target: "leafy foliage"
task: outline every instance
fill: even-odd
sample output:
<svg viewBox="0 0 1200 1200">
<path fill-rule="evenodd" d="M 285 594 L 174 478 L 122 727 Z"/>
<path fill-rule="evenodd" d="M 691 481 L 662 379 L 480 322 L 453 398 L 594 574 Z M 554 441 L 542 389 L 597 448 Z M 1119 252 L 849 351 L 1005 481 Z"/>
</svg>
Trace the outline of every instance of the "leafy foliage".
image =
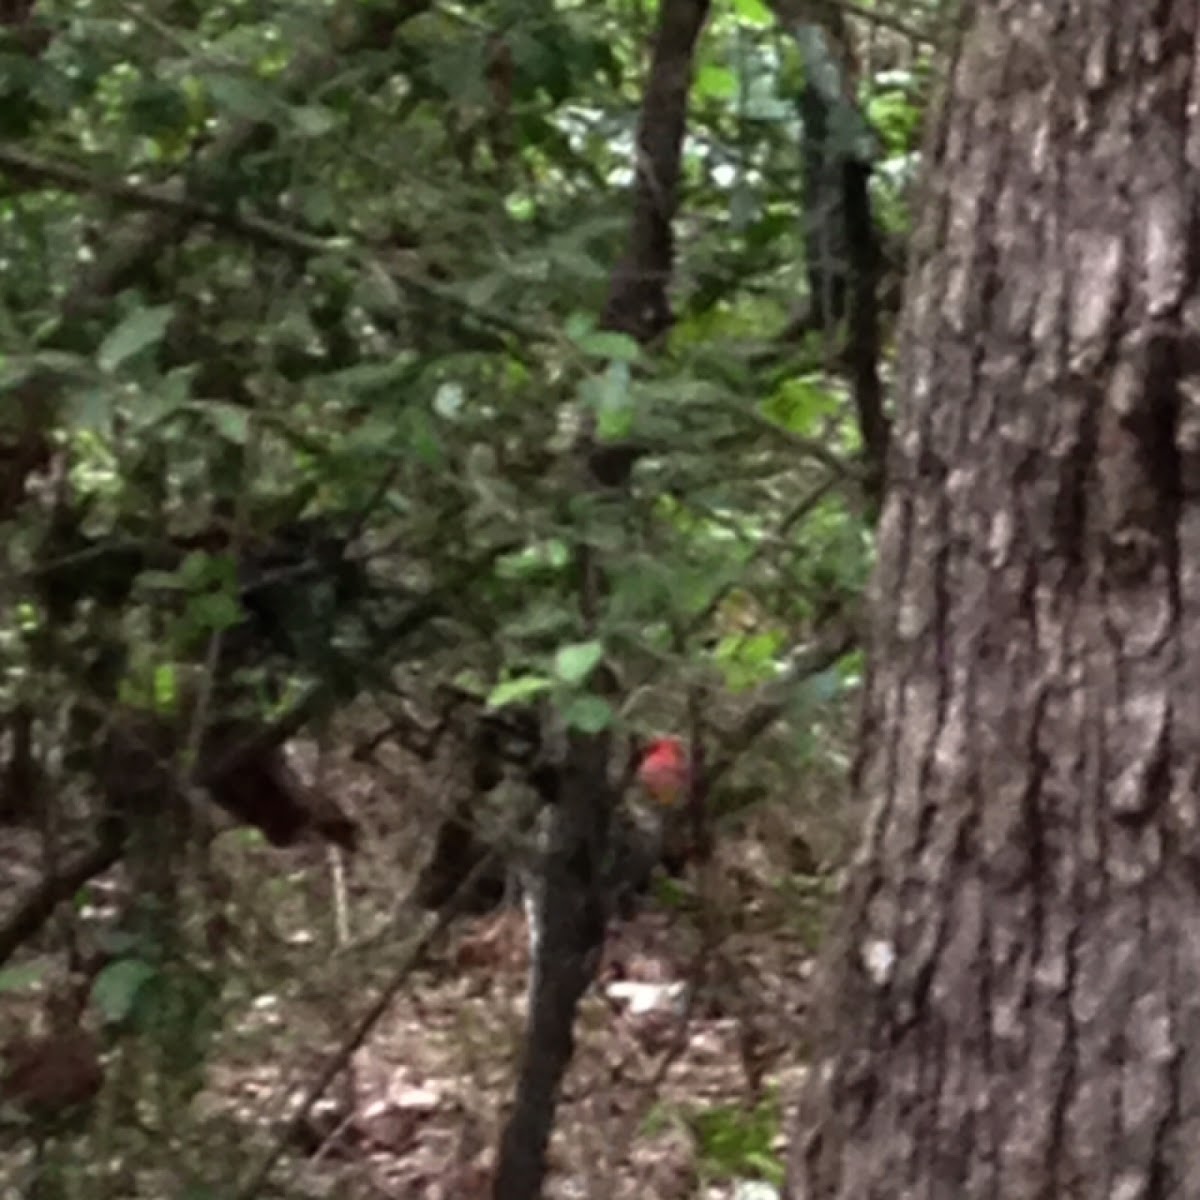
<svg viewBox="0 0 1200 1200">
<path fill-rule="evenodd" d="M 793 38 L 759 0 L 741 0 L 713 15 L 695 70 L 670 337 L 650 351 L 599 321 L 626 234 L 648 21 L 643 8 L 614 3 L 231 0 L 216 3 L 42 0 L 0 30 L 0 539 L 0 714 L 33 711 L 61 793 L 154 826 L 170 806 L 130 768 L 114 779 L 113 729 L 133 727 L 186 790 L 228 728 L 278 718 L 317 689 L 323 715 L 365 694 L 387 701 L 453 684 L 495 709 L 546 701 L 576 730 L 683 728 L 696 689 L 708 690 L 717 720 L 783 675 L 794 653 L 861 594 L 872 542 L 856 463 L 861 440 L 838 364 L 818 335 L 793 333 L 808 288 L 800 179 L 802 66 Z M 891 234 L 903 235 L 926 63 L 902 39 L 877 34 L 862 103 L 880 138 L 874 198 Z M 96 994 L 110 1018 L 154 1020 L 169 1009 L 208 1037 L 212 982 L 127 957 L 107 968 Z M 823 753 L 822 721 L 857 680 L 849 660 L 797 690 L 779 743 L 793 759 Z M 592 486 L 576 451 L 585 427 L 616 455 L 637 447 L 628 489 Z M 714 1116 L 701 1130 L 715 1162 L 758 1161 L 763 1126 L 729 1131 Z M 579 563 L 587 555 L 604 561 L 603 594 L 582 600 Z"/>
<path fill-rule="evenodd" d="M 778 1184 L 782 1182 L 783 1170 L 771 1146 L 778 1133 L 780 1120 L 777 1101 L 767 1100 L 748 1110 L 721 1105 L 697 1111 L 689 1116 L 689 1122 L 701 1144 L 704 1163 L 714 1178 L 762 1178 Z"/>
<path fill-rule="evenodd" d="M 168 180 L 203 129 L 224 119 L 271 125 L 271 148 L 199 179 L 205 198 L 226 212 L 258 213 L 300 229 L 319 253 L 293 255 L 291 242 L 253 246 L 199 226 L 94 318 L 64 332 L 56 297 L 99 246 L 112 211 L 50 191 L 25 191 L 5 204 L 6 255 L 31 267 L 9 275 L 9 388 L 48 366 L 63 374 L 56 425 L 78 440 L 87 428 L 109 461 L 110 521 L 130 521 L 158 498 L 169 528 L 243 501 L 246 489 L 265 504 L 352 507 L 369 502 L 389 467 L 388 520 L 417 558 L 452 517 L 461 541 L 576 537 L 584 512 L 563 512 L 563 482 L 543 477 L 547 458 L 581 404 L 598 412 L 602 436 L 647 435 L 659 452 L 644 466 L 644 502 L 682 498 L 695 543 L 737 575 L 744 544 L 769 535 L 772 514 L 806 471 L 784 436 L 792 433 L 851 451 L 855 437 L 834 390 L 793 355 L 766 371 L 747 358 L 746 331 L 781 327 L 798 288 L 798 223 L 780 186 L 799 141 L 784 44 L 754 24 L 719 24 L 698 75 L 696 127 L 689 150 L 689 248 L 681 270 L 687 302 L 668 356 L 647 364 L 627 338 L 590 329 L 623 221 L 620 178 L 627 168 L 638 43 L 606 9 L 541 10 L 504 28 L 504 96 L 488 67 L 497 34 L 432 10 L 412 19 L 384 52 L 352 58 L 301 103 L 283 66 L 291 48 L 319 48 L 328 37 L 323 10 L 261 5 L 253 16 L 217 7 L 174 23 L 95 3 L 64 25 L 24 98 L 42 143 L 59 150 L 72 139 L 102 179 L 115 169 Z M 772 197 L 777 209 L 748 213 L 729 236 L 729 187 Z M 487 121 L 517 127 L 507 161 L 478 140 Z M 152 497 L 129 486 L 139 463 L 155 476 L 182 494 Z M 855 520 L 833 499 L 823 507 L 826 524 Z M 695 596 L 673 595 L 676 606 L 703 609 L 712 589 Z M 739 538 L 717 530 L 741 513 Z M 662 546 L 629 547 L 635 561 Z M 647 536 L 675 541 L 656 521 Z M 45 348 L 60 340 L 81 346 L 70 352 Z M 78 481 L 85 496 L 103 482 Z"/>
</svg>

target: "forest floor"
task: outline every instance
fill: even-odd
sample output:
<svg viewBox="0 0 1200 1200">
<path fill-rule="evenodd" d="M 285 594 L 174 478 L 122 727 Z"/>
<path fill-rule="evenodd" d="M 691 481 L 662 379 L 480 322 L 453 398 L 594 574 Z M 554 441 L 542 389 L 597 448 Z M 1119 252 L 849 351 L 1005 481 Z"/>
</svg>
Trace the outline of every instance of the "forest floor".
<svg viewBox="0 0 1200 1200">
<path fill-rule="evenodd" d="M 828 904 L 829 881 L 793 874 L 782 851 L 803 820 L 795 806 L 766 806 L 721 837 L 714 860 L 698 879 L 648 898 L 636 915 L 612 928 L 598 980 L 581 1007 L 576 1051 L 551 1148 L 550 1200 L 665 1200 L 770 1197 L 780 1172 L 785 1108 L 802 1074 L 814 949 Z M 88 1134 L 60 1148 L 79 1176 L 78 1195 L 136 1197 L 166 1195 L 225 1200 L 269 1148 L 285 1116 L 394 975 L 419 919 L 400 907 L 429 827 L 430 799 L 409 774 L 405 821 L 395 821 L 397 778 L 339 767 L 333 776 L 340 794 L 369 828 L 366 851 L 349 862 L 316 846 L 279 853 L 238 831 L 224 836 L 215 858 L 231 889 L 222 905 L 224 990 L 215 1005 L 220 1029 L 198 1063 L 200 1084 L 170 1108 L 170 1136 L 123 1125 L 121 1093 L 140 1111 L 152 1110 L 144 1052 L 119 1041 L 112 1050 L 108 1086 Z M 519 908 L 459 920 L 430 945 L 368 1036 L 290 1140 L 264 1195 L 369 1200 L 474 1200 L 488 1196 L 495 1151 L 514 1077 L 525 1007 L 527 936 Z M 0 996 L 0 1038 L 31 1019 L 37 1004 L 19 989 Z M 30 844 L 0 864 L 0 895 L 12 896 L 32 865 Z M 0 1165 L 0 1200 L 7 1198 L 15 1177 Z"/>
</svg>

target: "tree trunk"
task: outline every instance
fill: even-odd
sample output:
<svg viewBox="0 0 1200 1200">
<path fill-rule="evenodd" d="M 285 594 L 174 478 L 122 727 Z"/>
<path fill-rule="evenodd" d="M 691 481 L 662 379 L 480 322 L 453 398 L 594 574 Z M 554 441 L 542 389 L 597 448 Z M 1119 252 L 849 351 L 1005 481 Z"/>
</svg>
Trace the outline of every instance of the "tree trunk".
<svg viewBox="0 0 1200 1200">
<path fill-rule="evenodd" d="M 574 1050 L 574 1025 L 577 1008 L 598 967 L 609 914 L 612 836 L 620 795 L 610 778 L 611 730 L 598 733 L 571 732 L 567 737 L 530 908 L 532 945 L 528 1016 L 514 1100 L 503 1132 L 493 1186 L 493 1200 L 537 1200 L 547 1171 L 546 1156 L 561 1087 Z M 613 274 L 601 324 L 647 345 L 670 329 L 673 320 L 668 294 L 674 255 L 673 231 L 693 58 L 709 10 L 709 0 L 665 0 L 661 5 L 637 134 L 638 160 L 628 247 Z M 594 503 L 606 491 L 610 504 L 627 484 L 638 451 L 628 443 L 596 439 L 588 428 L 578 446 L 590 469 L 585 492 Z M 605 564 L 585 535 L 575 548 L 581 613 L 590 632 L 595 626 L 599 599 L 607 588 Z M 592 687 L 611 695 L 607 667 L 593 673 Z"/>
<path fill-rule="evenodd" d="M 547 1164 L 546 1158 L 561 1086 L 574 1052 L 574 1022 L 579 1003 L 595 975 L 603 946 L 608 909 L 603 868 L 612 817 L 618 799 L 609 780 L 609 737 L 569 734 L 566 761 L 556 802 L 546 810 L 546 842 L 532 887 L 531 933 L 537 929 L 532 946 L 528 1016 L 513 1106 L 503 1131 L 492 1200 L 531 1200 L 541 1195 Z"/>
<path fill-rule="evenodd" d="M 823 1022 L 793 1144 L 789 1188 L 793 1200 L 1200 1198 L 1200 319 L 1197 187 L 1200 180 L 1200 3 L 1196 0 L 967 2 L 944 111 L 930 132 L 928 188 L 910 276 L 887 499 L 881 521 L 871 658 L 856 786 L 871 810 L 828 960 Z"/>
</svg>

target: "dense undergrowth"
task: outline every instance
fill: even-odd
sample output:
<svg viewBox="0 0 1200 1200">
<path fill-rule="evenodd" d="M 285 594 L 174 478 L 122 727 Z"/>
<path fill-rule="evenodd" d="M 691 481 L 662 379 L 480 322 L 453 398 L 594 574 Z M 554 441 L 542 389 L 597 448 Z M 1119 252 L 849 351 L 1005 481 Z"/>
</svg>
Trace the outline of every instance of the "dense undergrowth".
<svg viewBox="0 0 1200 1200">
<path fill-rule="evenodd" d="M 104 1081 L 76 1128 L 49 1126 L 63 1195 L 250 1195 L 275 1143 L 297 1194 L 464 1196 L 486 1193 L 518 1051 L 527 951 L 507 907 L 439 929 L 398 978 L 395 965 L 430 918 L 405 901 L 448 811 L 507 815 L 581 739 L 606 739 L 618 804 L 639 803 L 626 768 L 641 739 L 666 730 L 703 749 L 703 833 L 679 878 L 659 877 L 612 934 L 578 1022 L 580 1037 L 551 1151 L 551 1189 L 602 1176 L 614 1195 L 689 1195 L 702 1184 L 775 1177 L 785 1081 L 801 1066 L 807 969 L 852 820 L 843 792 L 862 657 L 855 618 L 869 563 L 891 321 L 929 52 L 891 19 L 804 18 L 748 0 L 711 14 L 694 48 L 669 39 L 693 5 L 223 3 L 40 0 L 0 7 L 0 687 L 5 902 L 0 914 L 4 1033 L 26 1032 L 46 991 L 79 989 L 103 1050 Z M 850 215 L 819 205 L 831 165 L 868 164 L 877 260 L 867 330 Z M 310 1082 L 381 992 L 394 997 L 311 1111 L 281 1138 L 279 1097 Z M 672 61 L 690 76 L 685 135 L 668 120 Z"/>
</svg>

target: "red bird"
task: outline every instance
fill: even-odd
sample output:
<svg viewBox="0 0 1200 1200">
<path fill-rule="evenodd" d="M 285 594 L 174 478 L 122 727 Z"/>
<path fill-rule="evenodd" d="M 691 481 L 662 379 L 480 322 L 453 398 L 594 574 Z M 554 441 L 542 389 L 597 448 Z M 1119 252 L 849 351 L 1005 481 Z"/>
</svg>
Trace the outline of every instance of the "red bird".
<svg viewBox="0 0 1200 1200">
<path fill-rule="evenodd" d="M 652 739 L 639 763 L 636 776 L 639 783 L 653 799 L 666 806 L 675 805 L 686 795 L 690 782 L 690 763 L 687 749 L 682 739 L 671 735 Z"/>
</svg>

